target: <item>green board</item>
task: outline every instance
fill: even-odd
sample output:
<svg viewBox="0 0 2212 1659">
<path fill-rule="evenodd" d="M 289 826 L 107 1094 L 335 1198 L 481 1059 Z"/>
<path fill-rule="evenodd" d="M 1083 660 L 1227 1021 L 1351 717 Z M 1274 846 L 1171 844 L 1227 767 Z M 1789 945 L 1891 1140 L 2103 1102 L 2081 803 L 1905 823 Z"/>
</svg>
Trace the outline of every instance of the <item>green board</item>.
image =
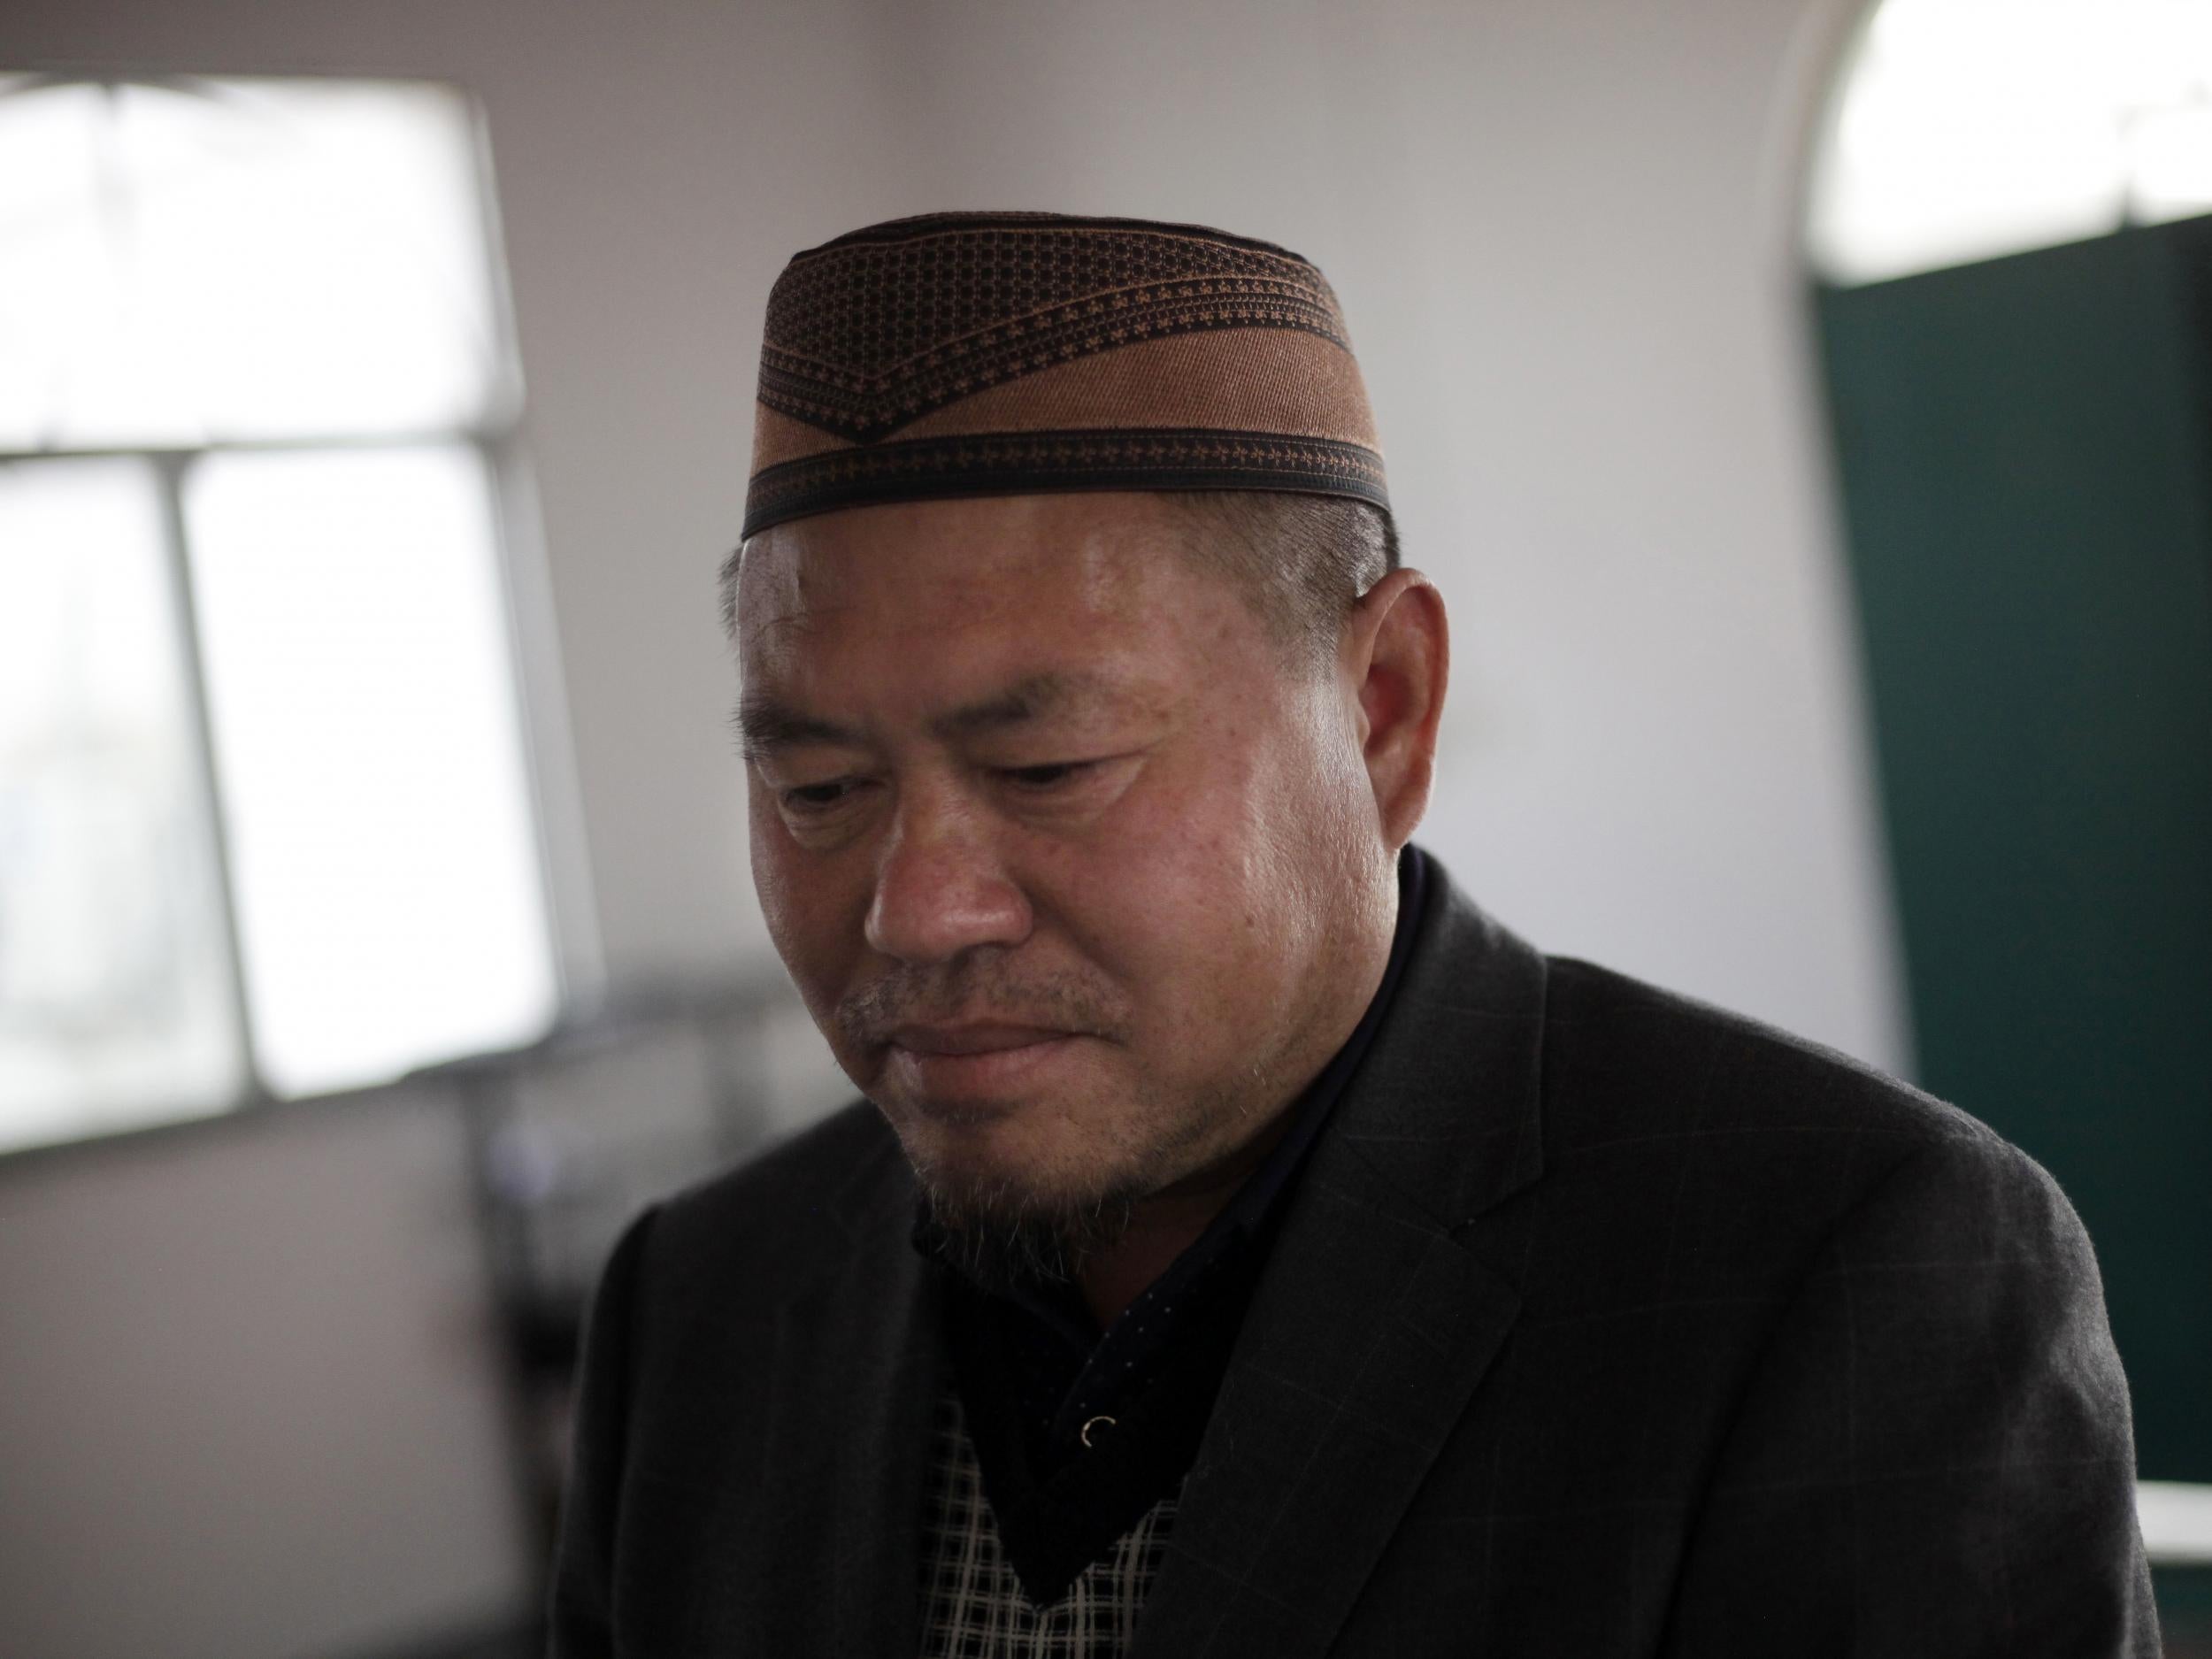
<svg viewBox="0 0 2212 1659">
<path fill-rule="evenodd" d="M 1993 1125 L 2054 1172 L 2087 1223 L 2103 1269 L 2113 1327 L 2133 1389 L 2143 1477 L 2212 1482 L 2212 219 L 2193 221 L 1816 296 L 1922 1084 Z"/>
</svg>

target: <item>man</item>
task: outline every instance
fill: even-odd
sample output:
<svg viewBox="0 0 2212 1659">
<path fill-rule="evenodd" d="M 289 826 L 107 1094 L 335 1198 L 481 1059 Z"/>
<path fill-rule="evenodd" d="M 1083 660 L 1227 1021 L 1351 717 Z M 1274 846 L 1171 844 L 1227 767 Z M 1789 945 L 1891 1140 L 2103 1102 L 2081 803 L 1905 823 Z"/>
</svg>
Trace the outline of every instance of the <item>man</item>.
<svg viewBox="0 0 2212 1659">
<path fill-rule="evenodd" d="M 1278 248 L 1187 226 L 976 214 L 874 227 L 795 258 L 771 297 L 748 523 L 724 595 L 740 663 L 754 876 L 776 948 L 863 1102 L 750 1164 L 656 1206 L 618 1247 L 594 1313 L 552 1620 L 557 1655 L 2151 1655 L 2156 1644 L 2132 1497 L 2129 1412 L 2087 1240 L 2049 1178 L 1973 1119 L 1833 1055 L 1587 964 L 1546 958 L 1486 918 L 1410 838 L 1427 800 L 1448 658 L 1442 600 L 1396 558 L 1371 419 L 1333 296 L 1314 267 Z"/>
</svg>

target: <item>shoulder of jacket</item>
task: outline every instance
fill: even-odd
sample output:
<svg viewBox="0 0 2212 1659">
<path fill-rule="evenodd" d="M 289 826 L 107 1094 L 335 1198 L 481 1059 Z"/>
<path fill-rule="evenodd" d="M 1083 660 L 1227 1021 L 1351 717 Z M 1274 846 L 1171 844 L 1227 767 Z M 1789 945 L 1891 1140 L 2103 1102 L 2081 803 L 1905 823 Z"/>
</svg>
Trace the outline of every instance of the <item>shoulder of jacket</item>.
<svg viewBox="0 0 2212 1659">
<path fill-rule="evenodd" d="M 1751 1018 L 1573 957 L 1547 958 L 1545 1071 L 1547 1122 L 1567 1148 L 1639 1133 L 1654 1136 L 1847 1138 L 1868 1152 L 1869 1172 L 1927 1156 L 1931 1164 L 2035 1166 L 1996 1132 L 1969 1113 L 1851 1056 Z"/>
<path fill-rule="evenodd" d="M 663 1259 L 743 1261 L 770 1271 L 780 1260 L 816 1263 L 838 1238 L 849 1233 L 855 1216 L 880 1215 L 887 1206 L 902 1210 L 910 1200 L 910 1174 L 895 1136 L 875 1106 L 863 1099 L 662 1200 L 653 1209 L 653 1255 Z"/>
</svg>

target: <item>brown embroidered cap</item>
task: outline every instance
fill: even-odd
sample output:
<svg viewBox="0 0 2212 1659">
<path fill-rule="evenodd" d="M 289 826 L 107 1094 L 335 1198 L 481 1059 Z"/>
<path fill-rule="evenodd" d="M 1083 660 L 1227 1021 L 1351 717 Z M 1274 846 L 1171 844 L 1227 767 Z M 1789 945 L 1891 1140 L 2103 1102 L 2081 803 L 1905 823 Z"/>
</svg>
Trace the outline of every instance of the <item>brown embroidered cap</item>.
<svg viewBox="0 0 2212 1659">
<path fill-rule="evenodd" d="M 1334 294 L 1315 265 L 1279 247 L 1196 226 L 1036 213 L 964 213 L 901 219 L 856 231 L 795 257 L 773 287 L 768 304 L 744 536 L 805 515 L 879 502 L 1071 490 L 1262 489 L 1340 495 L 1388 506 L 1369 403 Z"/>
</svg>

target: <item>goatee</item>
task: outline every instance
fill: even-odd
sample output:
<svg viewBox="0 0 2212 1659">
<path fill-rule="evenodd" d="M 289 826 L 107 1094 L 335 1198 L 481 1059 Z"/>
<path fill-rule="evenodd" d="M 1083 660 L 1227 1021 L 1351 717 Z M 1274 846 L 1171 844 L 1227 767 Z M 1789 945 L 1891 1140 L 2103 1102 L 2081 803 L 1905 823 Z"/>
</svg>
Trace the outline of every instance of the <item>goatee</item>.
<svg viewBox="0 0 2212 1659">
<path fill-rule="evenodd" d="M 1134 1214 L 1138 1194 L 1120 1190 L 1071 1202 L 1053 1204 L 1025 1201 L 1002 1188 L 986 1194 L 956 1193 L 925 1179 L 926 1210 L 917 1232 L 924 1246 L 986 1290 L 1003 1295 L 1018 1288 L 1071 1285 L 1087 1263 L 1110 1251 L 1126 1233 Z"/>
</svg>

